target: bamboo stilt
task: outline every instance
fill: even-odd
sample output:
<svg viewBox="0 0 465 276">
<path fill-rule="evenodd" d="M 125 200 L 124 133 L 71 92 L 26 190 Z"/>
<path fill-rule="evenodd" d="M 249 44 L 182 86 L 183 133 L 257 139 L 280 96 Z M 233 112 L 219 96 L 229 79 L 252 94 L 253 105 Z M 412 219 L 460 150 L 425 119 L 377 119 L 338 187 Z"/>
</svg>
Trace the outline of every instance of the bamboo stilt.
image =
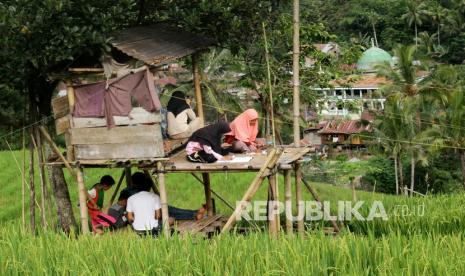
<svg viewBox="0 0 465 276">
<path fill-rule="evenodd" d="M 300 164 L 296 163 L 295 166 L 295 176 L 296 194 L 296 198 L 297 218 L 297 230 L 300 235 L 304 232 L 304 211 L 302 197 L 302 182 L 301 184 L 302 177 Z"/>
<path fill-rule="evenodd" d="M 69 171 L 71 175 L 77 177 L 75 172 L 67 160 L 60 151 L 56 144 L 55 144 L 47 131 L 43 126 L 39 126 L 39 130 L 40 130 L 43 136 L 47 141 L 50 145 L 55 154 L 57 154 L 66 167 Z"/>
<path fill-rule="evenodd" d="M 22 188 L 21 193 L 22 191 L 22 224 L 24 230 L 26 226 L 25 204 L 26 204 L 25 198 L 26 180 L 25 171 L 26 173 L 26 161 L 25 136 L 25 129 L 23 129 L 22 146 L 22 153 L 23 157 L 22 164 L 22 170 L 21 174 L 22 180 Z"/>
<path fill-rule="evenodd" d="M 197 116 L 201 119 L 202 123 L 203 126 L 204 122 L 204 117 L 203 102 L 202 98 L 200 81 L 199 62 L 199 58 L 198 54 L 193 54 L 192 57 L 193 72 L 193 76 L 195 92 L 195 96 L 197 111 Z"/>
<path fill-rule="evenodd" d="M 234 208 L 231 203 L 230 203 L 223 197 L 219 194 L 213 190 L 212 190 L 210 186 L 210 192 L 216 196 L 219 199 L 228 207 L 232 210 L 234 211 Z M 192 176 L 203 185 L 204 183 L 202 179 L 194 173 L 191 173 Z"/>
<path fill-rule="evenodd" d="M 30 132 L 31 140 L 29 146 L 30 157 L 29 164 L 29 180 L 30 198 L 29 202 L 30 214 L 30 221 L 31 231 L 34 235 L 36 231 L 35 216 L 35 193 L 34 172 L 34 147 L 32 137 L 33 139 L 33 135 L 32 128 Z"/>
<path fill-rule="evenodd" d="M 230 230 L 235 223 L 237 219 L 237 217 L 241 215 L 242 211 L 245 206 L 244 204 L 250 201 L 255 194 L 265 178 L 267 173 L 274 168 L 282 153 L 282 149 L 272 149 L 267 158 L 265 162 L 259 171 L 239 203 L 236 207 L 235 210 L 221 230 L 221 233 L 224 233 Z"/>
<path fill-rule="evenodd" d="M 207 211 L 208 216 L 213 216 L 214 214 L 213 206 L 212 195 L 210 186 L 210 177 L 209 173 L 202 173 L 202 176 L 204 187 L 205 196 Z"/>
<path fill-rule="evenodd" d="M 81 225 L 81 229 L 83 234 L 87 234 L 90 233 L 88 220 L 87 199 L 87 191 L 85 187 L 83 175 L 83 170 L 80 166 L 76 170 L 77 182 L 78 186 L 79 198 L 79 205 L 80 213 Z"/>
<path fill-rule="evenodd" d="M 167 195 L 165 183 L 165 176 L 163 167 L 161 162 L 157 162 L 158 179 L 159 185 L 160 195 L 162 214 L 162 221 L 163 233 L 165 237 L 169 237 L 170 235 L 169 214 L 168 210 Z"/>
<path fill-rule="evenodd" d="M 47 227 L 47 210 L 45 204 L 47 198 L 46 183 L 44 165 L 45 160 L 44 159 L 42 148 L 42 144 L 40 134 L 37 128 L 35 126 L 34 128 L 36 144 L 36 149 L 38 157 L 39 169 L 39 176 L 41 192 L 42 196 L 41 197 L 41 218 L 42 226 L 45 230 Z"/>
<path fill-rule="evenodd" d="M 104 212 L 107 213 L 109 208 L 110 207 L 112 206 L 115 200 L 119 190 L 125 177 L 125 171 L 123 171 L 120 177 L 113 193 L 109 202 L 105 208 L 104 207 Z"/>
<path fill-rule="evenodd" d="M 306 180 L 302 178 L 302 180 L 306 187 L 312 195 L 315 200 L 320 203 L 323 212 L 326 213 L 326 211 L 324 208 L 322 203 L 317 193 L 316 192 Z M 337 222 L 331 219 L 332 220 L 330 220 L 333 226 L 335 232 L 340 232 L 340 229 L 338 225 L 337 226 Z M 328 217 L 330 217 L 331 216 L 327 216 L 327 214 L 324 215 Z"/>
<path fill-rule="evenodd" d="M 132 180 L 131 167 L 125 167 L 125 170 L 124 168 L 126 183 L 127 187 L 132 187 L 133 185 Z"/>
<path fill-rule="evenodd" d="M 272 236 L 277 236 L 277 235 L 279 231 L 279 212 L 277 203 L 278 199 L 277 188 L 276 175 L 275 173 L 269 176 L 268 175 L 269 187 L 269 202 L 268 206 L 269 206 L 268 214 L 269 230 L 269 234 Z"/>
<path fill-rule="evenodd" d="M 285 170 L 284 173 L 285 204 L 285 208 L 286 226 L 286 233 L 288 234 L 292 234 L 293 230 L 292 215 L 292 201 L 291 180 L 291 171 L 289 170 Z"/>
</svg>

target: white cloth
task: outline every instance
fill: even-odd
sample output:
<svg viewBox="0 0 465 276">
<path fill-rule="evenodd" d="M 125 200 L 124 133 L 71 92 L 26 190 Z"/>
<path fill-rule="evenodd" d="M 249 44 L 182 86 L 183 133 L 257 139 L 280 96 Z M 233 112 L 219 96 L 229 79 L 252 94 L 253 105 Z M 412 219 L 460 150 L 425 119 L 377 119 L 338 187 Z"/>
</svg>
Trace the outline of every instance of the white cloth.
<svg viewBox="0 0 465 276">
<path fill-rule="evenodd" d="M 135 194 L 128 198 L 127 204 L 126 211 L 134 214 L 134 221 L 132 225 L 134 230 L 141 231 L 150 230 L 154 228 L 158 227 L 158 221 L 155 217 L 155 211 L 160 209 L 161 205 L 159 196 L 153 193 L 145 191 L 142 191 L 136 194 Z"/>
<path fill-rule="evenodd" d="M 187 131 L 189 128 L 188 120 L 193 121 L 197 118 L 193 110 L 189 108 L 190 109 L 186 109 L 180 113 L 175 117 L 173 113 L 171 112 L 167 112 L 168 135 L 172 136 Z"/>
<path fill-rule="evenodd" d="M 88 191 L 89 196 L 93 199 L 95 199 L 97 195 L 97 192 L 95 188 L 93 188 L 89 190 Z"/>
</svg>

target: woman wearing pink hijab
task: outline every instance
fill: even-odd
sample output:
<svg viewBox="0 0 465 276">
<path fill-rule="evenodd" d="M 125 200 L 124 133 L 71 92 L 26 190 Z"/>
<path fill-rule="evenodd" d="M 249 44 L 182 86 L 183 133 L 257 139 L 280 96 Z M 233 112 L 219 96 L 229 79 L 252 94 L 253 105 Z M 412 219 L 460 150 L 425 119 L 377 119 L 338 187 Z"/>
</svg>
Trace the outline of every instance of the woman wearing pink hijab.
<svg viewBox="0 0 465 276">
<path fill-rule="evenodd" d="M 256 151 L 257 147 L 256 140 L 258 132 L 258 114 L 256 110 L 252 109 L 247 109 L 233 120 L 230 124 L 231 131 L 225 135 L 225 142 L 232 145 L 232 151 L 237 152 L 249 152 Z"/>
</svg>

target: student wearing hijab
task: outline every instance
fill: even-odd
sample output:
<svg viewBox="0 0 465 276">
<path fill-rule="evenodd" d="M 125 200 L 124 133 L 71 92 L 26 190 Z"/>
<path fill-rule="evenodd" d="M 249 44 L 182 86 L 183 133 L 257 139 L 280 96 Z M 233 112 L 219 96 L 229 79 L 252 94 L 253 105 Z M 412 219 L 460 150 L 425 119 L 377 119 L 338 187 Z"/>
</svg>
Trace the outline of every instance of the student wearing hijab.
<svg viewBox="0 0 465 276">
<path fill-rule="evenodd" d="M 258 114 L 256 110 L 252 109 L 248 109 L 242 113 L 235 118 L 230 124 L 231 132 L 227 133 L 226 136 L 225 142 L 232 145 L 232 152 L 251 152 L 256 151 L 258 146 L 256 140 L 258 132 Z"/>
<path fill-rule="evenodd" d="M 207 163 L 212 163 L 218 160 L 223 160 L 228 158 L 224 157 L 229 153 L 229 150 L 221 147 L 223 135 L 231 131 L 229 124 L 226 122 L 220 122 L 204 127 L 198 130 L 192 134 L 186 147 L 187 159 L 192 162 Z"/>
<path fill-rule="evenodd" d="M 190 104 L 190 99 L 188 99 L 184 93 L 180 91 L 177 91 L 172 94 L 167 106 L 167 126 L 168 124 L 167 131 L 169 136 L 173 139 L 181 139 L 190 137 L 192 133 L 199 129 L 201 126 L 201 119 L 197 117 L 193 110 L 191 109 Z"/>
</svg>

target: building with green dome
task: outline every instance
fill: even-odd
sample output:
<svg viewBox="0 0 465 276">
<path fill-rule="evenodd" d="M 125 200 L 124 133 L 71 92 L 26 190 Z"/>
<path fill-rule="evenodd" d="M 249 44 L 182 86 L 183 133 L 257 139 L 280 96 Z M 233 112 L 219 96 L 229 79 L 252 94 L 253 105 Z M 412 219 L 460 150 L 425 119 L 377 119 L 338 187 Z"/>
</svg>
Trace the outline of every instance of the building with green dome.
<svg viewBox="0 0 465 276">
<path fill-rule="evenodd" d="M 375 66 L 381 64 L 388 62 L 392 65 L 393 61 L 393 59 L 391 55 L 387 52 L 380 48 L 373 46 L 372 47 L 365 51 L 360 58 L 357 63 L 357 69 L 358 69 L 365 72 L 371 72 L 376 71 Z"/>
</svg>

